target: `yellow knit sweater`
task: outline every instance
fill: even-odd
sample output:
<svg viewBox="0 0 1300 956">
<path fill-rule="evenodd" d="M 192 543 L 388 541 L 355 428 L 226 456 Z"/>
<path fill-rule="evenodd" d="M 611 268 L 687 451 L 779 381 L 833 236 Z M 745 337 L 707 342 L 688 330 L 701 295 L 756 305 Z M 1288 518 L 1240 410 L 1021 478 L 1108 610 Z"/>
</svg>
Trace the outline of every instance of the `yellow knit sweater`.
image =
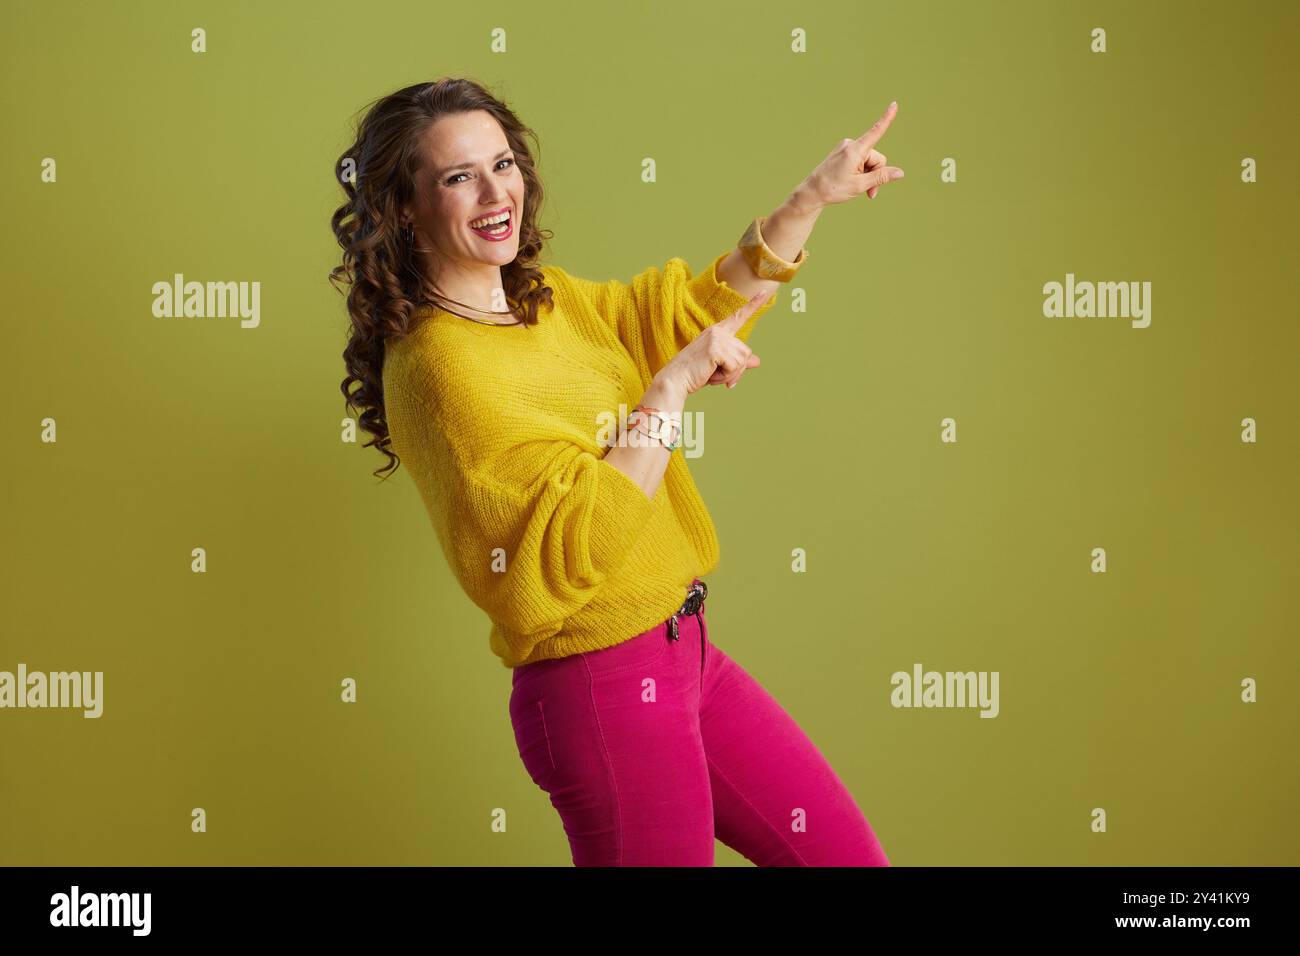
<svg viewBox="0 0 1300 956">
<path fill-rule="evenodd" d="M 697 276 L 681 257 L 645 270 L 628 282 L 582 280 L 553 265 L 542 268 L 555 308 L 541 308 L 537 326 L 488 326 L 430 307 L 420 310 L 408 336 L 387 341 L 383 374 L 385 405 L 392 445 L 419 491 L 448 563 L 464 592 L 491 619 L 490 646 L 507 667 L 609 647 L 662 622 L 681 605 L 692 578 L 710 573 L 720 559 L 716 531 L 680 449 L 674 451 L 653 499 L 606 460 L 600 425 L 640 401 L 654 374 L 706 327 L 739 309 L 748 299 L 716 276 L 724 252 Z M 737 336 L 746 340 L 756 320 L 776 301 L 773 295 L 743 326 Z"/>
</svg>

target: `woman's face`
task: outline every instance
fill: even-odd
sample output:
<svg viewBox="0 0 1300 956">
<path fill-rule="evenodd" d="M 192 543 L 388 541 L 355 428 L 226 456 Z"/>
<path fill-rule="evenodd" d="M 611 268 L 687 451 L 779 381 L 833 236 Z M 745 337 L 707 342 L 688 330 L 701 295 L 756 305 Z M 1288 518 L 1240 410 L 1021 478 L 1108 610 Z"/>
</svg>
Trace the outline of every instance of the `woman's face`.
<svg viewBox="0 0 1300 956">
<path fill-rule="evenodd" d="M 501 126 L 489 112 L 480 110 L 441 117 L 427 130 L 422 143 L 423 162 L 416 181 L 417 205 L 412 211 L 417 233 L 425 236 L 422 246 L 431 243 L 442 256 L 471 268 L 480 264 L 503 266 L 516 259 L 519 244 L 518 229 L 524 201 L 524 182 Z M 486 230 L 472 229 L 470 223 L 504 210 L 509 216 L 504 228 L 492 225 Z"/>
</svg>

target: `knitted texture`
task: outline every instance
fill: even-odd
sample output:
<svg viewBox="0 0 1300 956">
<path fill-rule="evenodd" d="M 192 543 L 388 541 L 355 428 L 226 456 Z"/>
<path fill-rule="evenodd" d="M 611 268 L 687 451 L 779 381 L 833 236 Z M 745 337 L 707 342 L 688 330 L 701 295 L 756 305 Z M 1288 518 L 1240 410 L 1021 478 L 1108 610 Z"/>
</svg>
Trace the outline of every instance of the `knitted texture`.
<svg viewBox="0 0 1300 956">
<path fill-rule="evenodd" d="M 486 326 L 429 306 L 419 311 L 408 335 L 387 340 L 382 384 L 392 445 L 419 492 L 448 564 L 464 592 L 491 619 L 489 646 L 507 668 L 612 646 L 661 623 L 681 605 L 692 578 L 710 573 L 721 556 L 716 531 L 680 449 L 674 450 L 653 499 L 604 458 L 617 425 L 643 396 L 655 373 L 707 326 L 737 311 L 748 299 L 716 276 L 725 252 L 696 276 L 681 257 L 645 270 L 628 282 L 583 280 L 554 265 L 542 268 L 555 308 L 541 308 L 536 326 Z M 737 336 L 746 340 L 757 318 L 775 303 L 772 295 L 741 328 Z"/>
</svg>

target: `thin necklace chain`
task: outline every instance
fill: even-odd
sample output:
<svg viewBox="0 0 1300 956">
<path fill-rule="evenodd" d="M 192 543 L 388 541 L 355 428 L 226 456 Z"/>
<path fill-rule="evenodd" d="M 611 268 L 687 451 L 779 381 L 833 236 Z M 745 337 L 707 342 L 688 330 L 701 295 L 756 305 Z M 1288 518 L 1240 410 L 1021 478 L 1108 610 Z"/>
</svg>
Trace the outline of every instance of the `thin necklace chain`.
<svg viewBox="0 0 1300 956">
<path fill-rule="evenodd" d="M 518 325 L 527 325 L 522 318 L 512 323 L 497 322 L 493 322 L 462 315 L 449 309 L 443 309 L 449 313 L 479 324 L 483 324 L 491 326 L 511 327 Z M 495 314 L 508 314 L 506 313 L 492 313 Z"/>
<path fill-rule="evenodd" d="M 483 319 L 476 319 L 472 316 L 464 315 L 437 302 L 432 303 L 444 312 L 449 312 L 454 315 L 481 325 L 502 325 L 508 328 L 513 325 L 528 325 L 522 318 L 511 323 L 492 323 Z M 512 315 L 512 311 L 500 312 L 491 312 L 485 308 L 482 312 L 489 312 L 489 315 Z M 456 300 L 448 298 L 446 302 L 455 302 L 460 306 L 464 306 L 465 302 L 456 302 Z M 476 306 L 469 306 L 469 308 L 476 308 Z"/>
<path fill-rule="evenodd" d="M 438 291 L 436 295 L 445 300 L 465 307 L 490 314 L 501 315 L 510 314 L 511 310 L 500 311 L 488 310 L 484 310 L 472 305 L 450 297 Z"/>
<path fill-rule="evenodd" d="M 512 323 L 496 322 L 488 321 L 467 316 L 447 308 L 439 303 L 433 303 L 451 314 L 480 324 L 509 327 L 517 325 L 526 325 L 525 321 L 520 319 Z M 500 312 L 489 310 L 483 310 L 445 295 L 437 293 L 439 297 L 451 302 L 473 309 L 495 315 L 502 315 L 513 314 L 513 309 Z"/>
</svg>

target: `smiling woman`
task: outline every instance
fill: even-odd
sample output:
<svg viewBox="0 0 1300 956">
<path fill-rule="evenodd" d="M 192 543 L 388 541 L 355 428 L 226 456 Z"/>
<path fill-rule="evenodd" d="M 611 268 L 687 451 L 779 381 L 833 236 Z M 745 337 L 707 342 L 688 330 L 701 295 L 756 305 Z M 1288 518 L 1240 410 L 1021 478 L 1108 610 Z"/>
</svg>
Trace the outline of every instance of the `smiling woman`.
<svg viewBox="0 0 1300 956">
<path fill-rule="evenodd" d="M 404 208 L 404 224 L 413 230 L 419 250 L 426 255 L 438 277 L 435 284 L 436 302 L 460 305 L 476 316 L 510 314 L 502 297 L 501 268 L 516 258 L 518 245 L 512 219 L 515 210 L 523 207 L 528 188 L 502 125 L 487 109 L 444 115 L 429 125 L 420 141 L 420 151 L 429 176 L 417 178 L 417 197 Z"/>
<path fill-rule="evenodd" d="M 385 472 L 397 467 L 397 457 L 390 451 L 381 382 L 385 338 L 409 332 L 418 311 L 433 305 L 485 324 L 532 325 L 551 296 L 536 262 L 550 233 L 535 223 L 544 193 L 529 143 L 537 138 L 504 104 L 470 79 L 415 84 L 374 101 L 359 125 L 355 141 L 338 160 L 336 176 L 349 199 L 334 212 L 331 225 L 343 252 L 343 264 L 331 271 L 331 281 L 346 280 L 353 334 L 343 356 L 349 372 L 341 387 L 349 403 L 363 409 L 358 423 L 375 437 L 369 443 L 390 459 Z M 505 229 L 480 230 L 480 220 L 505 211 L 510 216 Z"/>
<path fill-rule="evenodd" d="M 760 865 L 888 865 L 888 860 L 852 796 L 799 726 L 753 678 L 708 638 L 704 579 L 721 556 L 716 530 L 685 462 L 676 427 L 687 397 L 707 385 L 734 385 L 760 362 L 747 343 L 756 319 L 776 304 L 772 292 L 807 260 L 802 245 L 826 197 L 868 189 L 873 180 L 845 184 L 839 171 L 868 160 L 866 149 L 840 147 L 797 196 L 744 230 L 739 246 L 721 252 L 697 273 L 680 256 L 642 270 L 628 282 L 590 280 L 537 260 L 548 234 L 535 225 L 542 192 L 525 128 L 506 106 L 470 80 L 451 79 L 404 89 L 374 104 L 339 166 L 358 169 L 332 222 L 343 252 L 352 327 L 343 391 L 382 452 L 407 465 L 449 567 L 464 592 L 490 619 L 489 647 L 513 674 L 509 711 L 524 766 L 560 813 L 578 865 L 709 865 L 716 836 Z M 610 411 L 636 405 L 612 447 L 602 440 Z M 812 825 L 791 827 L 791 808 L 802 808 Z M 661 706 L 646 708 L 645 694 L 663 691 Z"/>
</svg>

